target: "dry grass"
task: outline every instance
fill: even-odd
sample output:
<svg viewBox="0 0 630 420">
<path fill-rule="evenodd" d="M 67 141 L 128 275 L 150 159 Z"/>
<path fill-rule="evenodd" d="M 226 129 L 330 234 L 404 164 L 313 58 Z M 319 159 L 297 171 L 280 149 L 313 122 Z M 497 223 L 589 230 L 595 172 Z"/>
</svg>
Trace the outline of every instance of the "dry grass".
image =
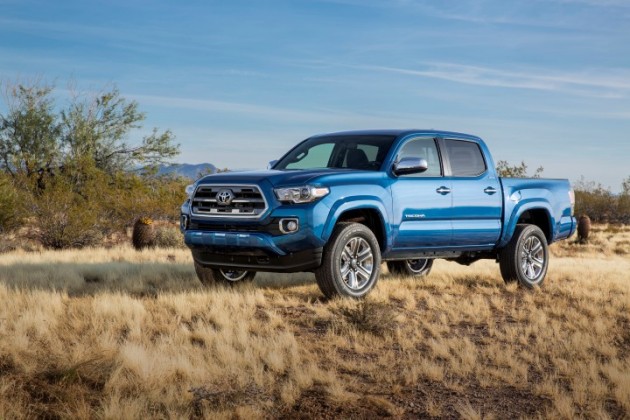
<svg viewBox="0 0 630 420">
<path fill-rule="evenodd" d="M 616 249 L 630 250 L 630 228 L 597 226 L 589 245 L 580 246 L 569 243 L 554 245 L 549 275 L 542 289 L 530 291 L 502 284 L 495 262 L 483 261 L 467 267 L 439 260 L 428 279 L 416 280 L 384 276 L 367 301 L 323 300 L 310 275 L 259 275 L 253 286 L 204 290 L 196 281 L 189 254 L 181 249 L 136 251 L 126 247 L 103 250 L 30 253 L 16 252 L 0 255 L 0 389 L 0 418 L 195 418 L 322 417 L 367 418 L 379 416 L 407 417 L 511 418 L 528 417 L 565 418 L 622 418 L 630 415 L 630 257 Z"/>
<path fill-rule="evenodd" d="M 601 225 L 593 225 L 588 243 L 584 244 L 577 243 L 575 236 L 570 240 L 560 242 L 551 248 L 554 255 L 559 256 L 570 256 L 591 255 L 596 254 L 602 256 L 620 255 L 623 256 L 630 255 L 630 225 L 607 224 Z"/>
</svg>

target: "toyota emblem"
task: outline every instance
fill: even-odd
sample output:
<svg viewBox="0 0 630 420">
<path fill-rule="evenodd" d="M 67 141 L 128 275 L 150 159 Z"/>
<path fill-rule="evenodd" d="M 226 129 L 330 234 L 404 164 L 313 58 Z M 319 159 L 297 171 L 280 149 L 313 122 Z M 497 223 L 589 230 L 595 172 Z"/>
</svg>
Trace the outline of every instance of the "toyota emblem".
<svg viewBox="0 0 630 420">
<path fill-rule="evenodd" d="M 225 206 L 230 205 L 232 201 L 235 197 L 233 192 L 229 189 L 223 189 L 218 192 L 216 196 L 218 206 L 219 205 L 221 205 Z"/>
</svg>

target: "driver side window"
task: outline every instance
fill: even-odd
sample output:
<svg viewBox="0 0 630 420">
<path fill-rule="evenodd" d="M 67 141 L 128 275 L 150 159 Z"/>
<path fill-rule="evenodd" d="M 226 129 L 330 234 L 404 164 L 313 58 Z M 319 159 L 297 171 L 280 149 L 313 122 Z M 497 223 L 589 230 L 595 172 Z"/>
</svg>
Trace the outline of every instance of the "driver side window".
<svg viewBox="0 0 630 420">
<path fill-rule="evenodd" d="M 400 150 L 397 157 L 397 161 L 405 157 L 424 158 L 428 164 L 428 169 L 421 173 L 406 175 L 401 175 L 405 177 L 438 177 L 442 176 L 439 156 L 437 146 L 435 140 L 432 138 L 420 138 L 416 139 L 413 139 L 404 144 Z"/>
</svg>

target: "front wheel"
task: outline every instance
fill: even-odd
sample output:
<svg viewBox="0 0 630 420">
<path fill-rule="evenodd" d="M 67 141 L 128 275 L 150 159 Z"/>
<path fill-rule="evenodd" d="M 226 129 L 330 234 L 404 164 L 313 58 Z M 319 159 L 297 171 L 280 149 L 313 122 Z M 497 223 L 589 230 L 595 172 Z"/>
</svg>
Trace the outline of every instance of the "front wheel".
<svg viewBox="0 0 630 420">
<path fill-rule="evenodd" d="M 433 259 L 422 258 L 418 259 L 413 259 L 401 261 L 387 261 L 387 267 L 391 274 L 400 276 L 417 277 L 423 277 L 428 275 L 432 269 Z"/>
<path fill-rule="evenodd" d="M 540 228 L 534 225 L 524 224 L 518 224 L 509 243 L 500 253 L 499 260 L 501 275 L 506 283 L 511 283 L 517 281 L 522 286 L 529 288 L 541 285 L 547 273 L 549 255 L 546 237 Z"/>
<path fill-rule="evenodd" d="M 368 294 L 375 285 L 379 277 L 381 258 L 378 241 L 370 229 L 359 223 L 340 223 L 335 229 L 325 249 L 321 266 L 315 272 L 318 285 L 325 296 L 330 297 L 339 296 L 361 298 Z"/>
</svg>

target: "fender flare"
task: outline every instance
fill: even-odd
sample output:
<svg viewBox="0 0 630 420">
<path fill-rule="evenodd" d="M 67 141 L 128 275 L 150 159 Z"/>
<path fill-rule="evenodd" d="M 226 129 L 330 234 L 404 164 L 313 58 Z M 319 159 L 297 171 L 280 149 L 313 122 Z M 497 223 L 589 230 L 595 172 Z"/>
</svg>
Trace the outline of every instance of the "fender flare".
<svg viewBox="0 0 630 420">
<path fill-rule="evenodd" d="M 353 197 L 350 201 L 344 200 L 337 200 L 331 208 L 322 233 L 321 238 L 327 243 L 340 216 L 345 212 L 353 210 L 375 210 L 379 216 L 383 229 L 382 235 L 385 240 L 383 252 L 391 247 L 391 235 L 389 235 L 390 227 L 387 216 L 387 210 L 383 203 L 373 197 L 367 196 L 359 196 Z"/>
<path fill-rule="evenodd" d="M 548 202 L 537 200 L 531 201 L 523 201 L 516 204 L 508 221 L 507 220 L 499 243 L 497 247 L 501 248 L 505 247 L 512 237 L 516 229 L 517 223 L 524 212 L 531 210 L 544 210 L 546 214 L 551 231 L 549 232 L 544 232 L 549 239 L 553 240 L 555 233 L 555 223 L 552 215 L 553 211 Z"/>
</svg>

